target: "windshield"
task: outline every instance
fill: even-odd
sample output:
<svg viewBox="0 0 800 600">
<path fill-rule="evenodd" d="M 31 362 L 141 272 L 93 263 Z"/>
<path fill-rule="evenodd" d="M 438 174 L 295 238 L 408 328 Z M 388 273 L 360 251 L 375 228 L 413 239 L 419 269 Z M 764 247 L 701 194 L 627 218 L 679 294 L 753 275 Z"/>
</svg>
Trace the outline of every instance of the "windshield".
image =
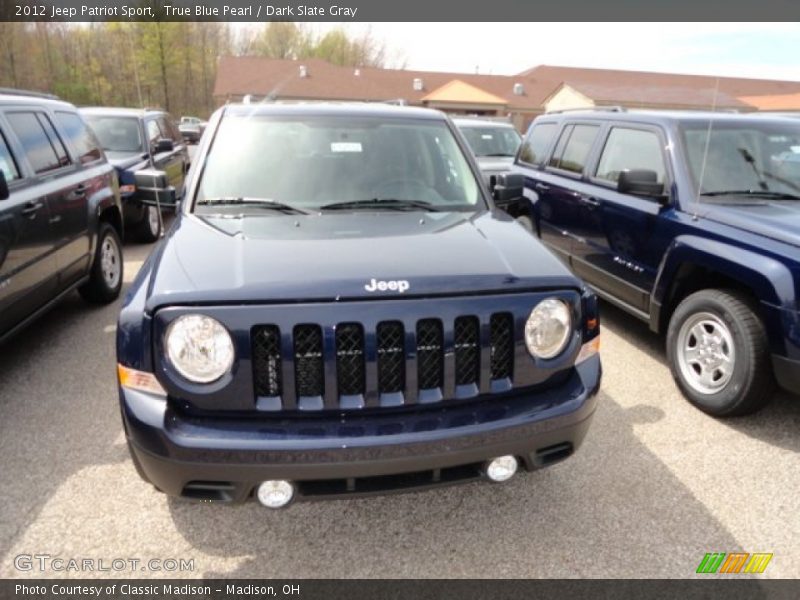
<svg viewBox="0 0 800 600">
<path fill-rule="evenodd" d="M 459 127 L 466 139 L 474 154 L 479 157 L 497 156 L 502 157 L 514 157 L 521 142 L 521 138 L 517 131 L 509 127 L 503 127 L 471 126 L 465 125 Z"/>
<path fill-rule="evenodd" d="M 222 205 L 212 201 L 219 198 L 243 200 L 242 205 L 264 214 L 264 203 L 259 210 L 253 199 L 268 200 L 302 210 L 326 209 L 336 204 L 357 203 L 337 209 L 398 209 L 397 201 L 408 201 L 420 207 L 426 203 L 437 210 L 474 210 L 481 201 L 480 188 L 460 148 L 445 123 L 437 121 L 339 116 L 302 117 L 229 116 L 222 121 L 209 151 L 196 199 L 197 211 L 219 211 Z M 373 202 L 391 200 L 394 204 Z"/>
<path fill-rule="evenodd" d="M 143 151 L 143 146 L 138 119 L 130 117 L 121 117 L 84 114 L 85 118 L 93 129 L 103 149 L 108 152 L 124 152 L 135 153 Z"/>
<path fill-rule="evenodd" d="M 751 192 L 761 194 L 796 196 L 800 193 L 800 124 L 767 121 L 759 122 L 753 119 L 726 122 L 714 121 L 685 123 L 681 127 L 688 160 L 697 191 L 701 195 L 710 196 Z"/>
</svg>

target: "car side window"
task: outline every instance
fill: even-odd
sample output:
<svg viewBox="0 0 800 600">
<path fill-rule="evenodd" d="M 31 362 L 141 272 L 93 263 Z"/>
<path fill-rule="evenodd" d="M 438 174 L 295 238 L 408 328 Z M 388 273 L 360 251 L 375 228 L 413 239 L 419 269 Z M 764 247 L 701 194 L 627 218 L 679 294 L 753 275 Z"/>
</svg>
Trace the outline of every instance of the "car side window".
<svg viewBox="0 0 800 600">
<path fill-rule="evenodd" d="M 657 134 L 651 131 L 621 127 L 614 127 L 610 131 L 601 155 L 595 175 L 597 178 L 616 183 L 621 172 L 634 169 L 642 169 L 656 172 L 658 183 L 664 183 L 666 171 L 662 149 L 662 145 Z"/>
<path fill-rule="evenodd" d="M 549 162 L 549 166 L 577 173 L 582 173 L 596 137 L 599 131 L 599 125 L 577 124 L 570 127 L 565 128 L 563 132 L 552 157 Z"/>
<path fill-rule="evenodd" d="M 20 142 L 31 165 L 37 174 L 43 173 L 63 167 L 70 162 L 63 144 L 56 134 L 54 129 L 48 118 L 43 113 L 29 112 L 8 112 L 6 117 Z"/>
<path fill-rule="evenodd" d="M 164 136 L 173 140 L 176 144 L 180 141 L 181 137 L 179 133 L 176 129 L 168 119 L 162 116 L 163 117 L 159 117 L 158 122 L 160 129 L 164 132 Z"/>
<path fill-rule="evenodd" d="M 531 165 L 541 165 L 544 161 L 545 157 L 545 153 L 556 131 L 557 127 L 557 123 L 542 123 L 540 124 L 535 124 L 526 138 L 520 150 L 519 161 Z"/>
<path fill-rule="evenodd" d="M 151 119 L 146 122 L 146 126 L 148 141 L 151 148 L 160 138 L 164 137 L 158 124 L 155 119 Z"/>
<path fill-rule="evenodd" d="M 79 159 L 82 164 L 87 164 L 103 158 L 99 143 L 94 135 L 84 122 L 77 114 L 63 111 L 55 111 L 56 118 L 65 134 L 70 141 L 77 152 Z"/>
<path fill-rule="evenodd" d="M 18 169 L 6 141 L 4 135 L 0 131 L 0 171 L 2 171 L 7 182 L 13 181 L 20 178 Z"/>
</svg>

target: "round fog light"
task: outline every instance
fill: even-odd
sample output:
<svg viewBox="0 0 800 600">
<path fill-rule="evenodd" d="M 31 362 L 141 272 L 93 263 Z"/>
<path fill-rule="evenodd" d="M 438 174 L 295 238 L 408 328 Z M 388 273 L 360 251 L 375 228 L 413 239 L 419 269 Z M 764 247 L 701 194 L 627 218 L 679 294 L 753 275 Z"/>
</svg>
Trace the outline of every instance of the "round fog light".
<svg viewBox="0 0 800 600">
<path fill-rule="evenodd" d="M 506 455 L 494 459 L 489 462 L 486 468 L 486 475 L 491 481 L 498 482 L 503 482 L 509 480 L 516 472 L 518 468 L 518 461 L 513 455 Z"/>
<path fill-rule="evenodd" d="M 280 508 L 285 506 L 293 499 L 294 493 L 294 487 L 289 481 L 283 480 L 270 480 L 260 484 L 257 489 L 257 498 L 261 504 L 269 508 Z"/>
</svg>

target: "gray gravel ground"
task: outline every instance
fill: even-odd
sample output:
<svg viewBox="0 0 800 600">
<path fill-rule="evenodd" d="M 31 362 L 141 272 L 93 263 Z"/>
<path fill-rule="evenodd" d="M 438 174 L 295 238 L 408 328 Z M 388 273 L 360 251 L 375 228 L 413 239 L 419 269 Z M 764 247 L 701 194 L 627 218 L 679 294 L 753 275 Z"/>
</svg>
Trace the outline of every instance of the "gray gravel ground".
<svg viewBox="0 0 800 600">
<path fill-rule="evenodd" d="M 88 309 L 76 294 L 0 349 L 0 577 L 41 576 L 37 571 L 20 572 L 13 565 L 19 554 L 45 554 L 67 558 L 85 558 L 194 559 L 194 572 L 148 574 L 152 576 L 344 577 L 691 577 L 706 551 L 774 552 L 764 577 L 800 577 L 800 400 L 780 393 L 766 410 L 747 418 L 717 421 L 691 408 L 676 391 L 665 363 L 661 339 L 649 333 L 643 323 L 603 304 L 603 354 L 605 373 L 602 395 L 587 441 L 574 458 L 548 469 L 516 478 L 506 485 L 473 484 L 418 494 L 297 505 L 286 511 L 270 512 L 253 503 L 240 506 L 197 505 L 166 498 L 138 479 L 127 453 L 117 406 L 114 370 L 114 327 L 118 305 Z M 126 283 L 130 280 L 151 246 L 126 246 Z M 49 571 L 46 576 L 77 575 Z"/>
</svg>

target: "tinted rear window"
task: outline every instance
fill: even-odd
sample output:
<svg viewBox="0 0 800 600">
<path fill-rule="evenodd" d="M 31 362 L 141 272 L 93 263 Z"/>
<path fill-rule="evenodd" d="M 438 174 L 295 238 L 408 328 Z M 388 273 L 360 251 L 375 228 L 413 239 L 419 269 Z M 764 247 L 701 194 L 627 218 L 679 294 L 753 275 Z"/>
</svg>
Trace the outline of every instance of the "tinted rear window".
<svg viewBox="0 0 800 600">
<path fill-rule="evenodd" d="M 521 147 L 519 161 L 534 165 L 538 165 L 544 162 L 546 152 L 556 131 L 557 127 L 557 123 L 544 123 L 540 124 L 535 124 Z"/>
<path fill-rule="evenodd" d="M 599 125 L 578 124 L 564 129 L 555 152 L 549 163 L 550 166 L 577 173 L 582 173 L 586 165 L 586 161 L 599 130 Z"/>
<path fill-rule="evenodd" d="M 19 172 L 17 167 L 3 134 L 0 131 L 0 171 L 2 171 L 5 177 L 6 181 L 11 181 L 19 178 Z"/>
<path fill-rule="evenodd" d="M 52 126 L 46 116 L 40 113 L 28 112 L 9 112 L 6 116 L 24 149 L 26 155 L 32 167 L 37 174 L 56 169 L 68 163 L 63 145 L 58 138 L 52 139 L 46 132 L 45 125 L 52 131 Z"/>
<path fill-rule="evenodd" d="M 77 114 L 59 111 L 55 113 L 56 118 L 65 134 L 75 149 L 81 163 L 86 164 L 102 158 L 102 153 L 99 146 L 99 143 L 94 135 L 83 121 Z"/>
</svg>

